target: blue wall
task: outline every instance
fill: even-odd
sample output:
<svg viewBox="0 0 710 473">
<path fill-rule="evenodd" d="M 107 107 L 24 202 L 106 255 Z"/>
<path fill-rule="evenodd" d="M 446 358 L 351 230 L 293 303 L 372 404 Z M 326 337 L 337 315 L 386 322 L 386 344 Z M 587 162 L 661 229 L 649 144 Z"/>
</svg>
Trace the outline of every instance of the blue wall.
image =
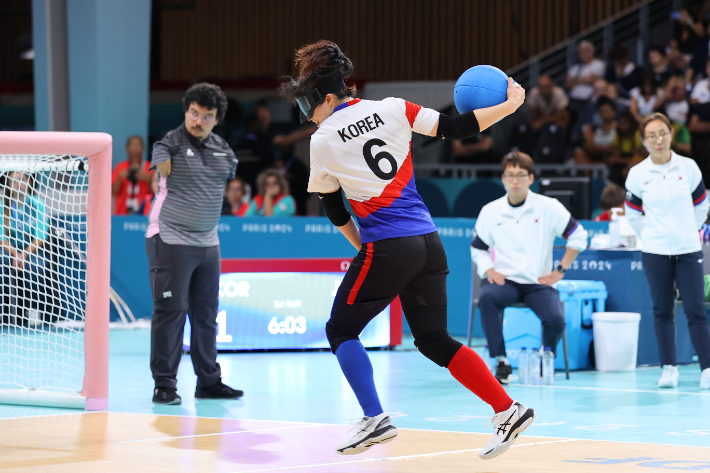
<svg viewBox="0 0 710 473">
<path fill-rule="evenodd" d="M 355 257 L 356 251 L 327 219 L 309 217 L 270 219 L 259 217 L 248 218 L 222 217 L 218 228 L 221 242 L 221 253 L 223 258 L 293 258 L 316 257 Z M 115 216 L 112 221 L 111 285 L 126 302 L 138 318 L 152 316 L 152 302 L 148 277 L 148 266 L 144 246 L 147 218 L 139 216 L 121 217 Z M 434 219 L 446 250 L 450 272 L 447 281 L 449 305 L 449 329 L 452 334 L 462 336 L 466 334 L 470 303 L 471 277 L 470 243 L 475 222 L 471 219 Z M 598 231 L 607 229 L 605 223 L 582 222 L 586 228 Z M 483 336 L 478 317 L 474 335 Z M 405 331 L 409 330 L 405 320 Z"/>
</svg>

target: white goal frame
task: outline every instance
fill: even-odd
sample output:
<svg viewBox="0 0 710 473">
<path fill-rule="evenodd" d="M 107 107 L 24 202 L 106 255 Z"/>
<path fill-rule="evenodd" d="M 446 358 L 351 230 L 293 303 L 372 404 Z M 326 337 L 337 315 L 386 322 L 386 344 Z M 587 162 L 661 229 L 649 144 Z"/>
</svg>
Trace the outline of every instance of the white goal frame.
<svg viewBox="0 0 710 473">
<path fill-rule="evenodd" d="M 25 389 L 0 389 L 0 403 L 82 408 L 89 410 L 108 410 L 108 374 L 110 288 L 111 188 L 112 153 L 112 136 L 103 133 L 65 132 L 0 132 L 0 155 L 66 155 L 88 157 L 89 179 L 87 207 L 86 300 L 84 335 L 84 375 L 81 396 Z M 58 163 L 45 164 L 39 167 L 33 167 L 28 163 L 23 167 L 16 168 L 14 163 L 5 161 L 0 171 L 19 170 L 30 172 L 53 170 L 71 171 L 66 164 Z"/>
</svg>

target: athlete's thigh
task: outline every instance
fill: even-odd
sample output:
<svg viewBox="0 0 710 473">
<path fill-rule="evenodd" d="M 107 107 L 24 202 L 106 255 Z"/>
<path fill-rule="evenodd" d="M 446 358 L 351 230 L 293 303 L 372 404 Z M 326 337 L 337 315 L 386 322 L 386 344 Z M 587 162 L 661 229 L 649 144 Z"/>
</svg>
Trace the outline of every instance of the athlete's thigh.
<svg viewBox="0 0 710 473">
<path fill-rule="evenodd" d="M 440 306 L 447 305 L 446 278 L 449 272 L 445 251 L 437 231 L 422 236 L 426 246 L 424 253 L 426 257 L 424 266 L 406 285 L 401 292 L 400 296 L 403 308 L 425 306 Z"/>
<path fill-rule="evenodd" d="M 330 321 L 340 329 L 358 333 L 398 295 L 424 264 L 424 259 L 415 255 L 422 255 L 423 242 L 418 236 L 383 240 L 364 244 L 358 254 L 353 260 L 336 294 Z"/>
</svg>

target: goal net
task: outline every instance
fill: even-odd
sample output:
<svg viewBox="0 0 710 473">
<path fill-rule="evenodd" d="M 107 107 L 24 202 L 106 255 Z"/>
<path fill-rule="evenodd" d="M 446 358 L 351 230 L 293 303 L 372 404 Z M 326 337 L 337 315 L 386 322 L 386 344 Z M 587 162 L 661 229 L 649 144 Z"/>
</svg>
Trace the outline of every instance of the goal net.
<svg viewBox="0 0 710 473">
<path fill-rule="evenodd" d="M 103 410 L 107 408 L 108 390 L 108 343 L 110 252 L 110 202 L 111 136 L 99 133 L 8 132 L 0 132 L 0 403 L 80 408 Z"/>
</svg>

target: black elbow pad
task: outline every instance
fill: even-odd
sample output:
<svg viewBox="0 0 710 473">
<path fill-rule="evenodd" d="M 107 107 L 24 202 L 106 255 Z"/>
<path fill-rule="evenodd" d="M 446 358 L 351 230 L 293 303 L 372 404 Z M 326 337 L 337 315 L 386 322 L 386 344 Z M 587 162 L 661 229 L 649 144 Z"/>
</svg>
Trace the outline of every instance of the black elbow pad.
<svg viewBox="0 0 710 473">
<path fill-rule="evenodd" d="M 351 217 L 350 213 L 345 206 L 341 191 L 339 190 L 335 192 L 325 194 L 319 193 L 319 197 L 323 205 L 325 213 L 333 225 L 339 227 L 347 224 Z"/>
<path fill-rule="evenodd" d="M 442 138 L 458 140 L 462 140 L 473 136 L 480 132 L 480 127 L 475 114 L 471 111 L 458 116 L 451 116 L 440 114 L 437 133 L 437 137 Z"/>
</svg>

